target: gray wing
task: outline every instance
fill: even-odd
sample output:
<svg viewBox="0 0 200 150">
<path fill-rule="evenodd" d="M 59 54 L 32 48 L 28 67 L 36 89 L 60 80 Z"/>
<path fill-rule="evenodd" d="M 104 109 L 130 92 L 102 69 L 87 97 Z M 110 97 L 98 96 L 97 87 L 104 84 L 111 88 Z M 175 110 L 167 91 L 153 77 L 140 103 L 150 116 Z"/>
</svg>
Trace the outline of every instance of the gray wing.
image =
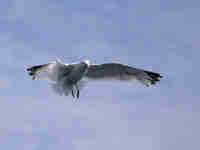
<svg viewBox="0 0 200 150">
<path fill-rule="evenodd" d="M 147 86 L 149 86 L 149 84 L 154 84 L 159 81 L 160 81 L 159 79 L 163 77 L 158 73 L 148 71 L 141 69 L 140 69 L 117 63 L 104 63 L 106 64 L 96 65 L 90 65 L 88 70 L 86 74 L 85 75 L 88 79 L 92 79 L 96 80 L 101 79 L 115 79 L 123 81 L 127 81 L 133 79 L 135 79 L 139 81 Z"/>
</svg>

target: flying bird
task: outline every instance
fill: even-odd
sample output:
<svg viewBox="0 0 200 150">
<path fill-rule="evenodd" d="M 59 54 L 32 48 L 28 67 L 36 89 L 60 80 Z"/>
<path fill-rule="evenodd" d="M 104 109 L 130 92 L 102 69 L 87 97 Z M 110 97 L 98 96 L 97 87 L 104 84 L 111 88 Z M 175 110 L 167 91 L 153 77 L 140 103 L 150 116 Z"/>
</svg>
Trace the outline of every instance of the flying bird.
<svg viewBox="0 0 200 150">
<path fill-rule="evenodd" d="M 157 83 L 162 77 L 159 73 L 157 73 L 133 67 L 119 63 L 111 62 L 112 63 L 96 64 L 89 64 L 89 61 L 87 60 L 82 61 L 77 63 L 67 64 L 62 63 L 60 60 L 56 60 L 56 61 L 45 64 L 32 66 L 32 67 L 27 68 L 27 70 L 29 74 L 32 78 L 34 80 L 43 79 L 43 78 L 48 80 L 54 91 L 60 95 L 64 95 L 67 96 L 70 94 L 75 98 L 79 98 L 80 94 L 80 90 L 83 86 L 83 83 L 84 79 L 89 79 L 89 81 L 94 80 L 109 79 L 113 79 L 123 81 L 137 80 L 146 86 L 153 85 Z"/>
</svg>

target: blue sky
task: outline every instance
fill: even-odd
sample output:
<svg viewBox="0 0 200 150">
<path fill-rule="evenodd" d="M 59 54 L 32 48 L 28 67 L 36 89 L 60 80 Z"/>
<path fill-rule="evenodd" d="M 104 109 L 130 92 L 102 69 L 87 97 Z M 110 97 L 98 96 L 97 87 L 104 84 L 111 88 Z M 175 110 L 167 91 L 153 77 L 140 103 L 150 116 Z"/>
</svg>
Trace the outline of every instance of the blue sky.
<svg viewBox="0 0 200 150">
<path fill-rule="evenodd" d="M 1 68 L 0 81 L 1 92 L 0 97 L 0 149 L 9 150 L 15 149 L 24 150 L 54 150 L 58 149 L 83 150 L 120 150 L 124 149 L 155 150 L 200 149 L 199 140 L 200 136 L 200 121 L 199 117 L 200 113 L 199 74 L 200 36 L 199 1 L 173 0 L 164 1 L 158 0 L 147 1 L 143 0 L 83 0 L 66 1 L 62 0 L 3 0 L 0 6 L 0 43 L 1 55 L 0 64 Z M 81 92 L 79 103 L 72 103 L 72 97 L 63 97 L 53 94 L 46 81 L 31 81 L 25 70 L 29 65 L 42 64 L 59 58 L 67 63 L 88 59 L 93 63 L 101 63 L 116 61 L 149 70 L 162 73 L 164 77 L 160 83 L 154 87 L 147 88 L 134 81 L 129 83 L 98 82 L 90 83 Z"/>
</svg>

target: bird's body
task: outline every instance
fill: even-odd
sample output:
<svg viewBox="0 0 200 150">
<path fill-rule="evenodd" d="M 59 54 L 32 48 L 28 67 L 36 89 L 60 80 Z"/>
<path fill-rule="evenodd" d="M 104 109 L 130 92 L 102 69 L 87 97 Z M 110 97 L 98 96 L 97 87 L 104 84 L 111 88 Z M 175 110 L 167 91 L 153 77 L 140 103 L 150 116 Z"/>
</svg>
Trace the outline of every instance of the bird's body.
<svg viewBox="0 0 200 150">
<path fill-rule="evenodd" d="M 77 63 L 69 64 L 65 64 L 60 61 L 57 60 L 57 61 L 42 65 L 38 65 L 28 68 L 29 74 L 32 78 L 34 80 L 43 78 L 47 78 L 49 82 L 54 90 L 56 92 L 61 95 L 65 95 L 67 96 L 71 92 L 72 96 L 75 97 L 75 93 L 76 91 L 76 96 L 78 99 L 80 91 L 79 93 L 79 91 L 82 86 L 82 82 L 84 78 L 90 79 L 91 80 L 110 79 L 114 79 L 122 81 L 127 81 L 135 79 L 147 86 L 149 86 L 149 84 L 154 84 L 159 81 L 161 81 L 158 79 L 163 77 L 160 74 L 140 69 L 117 63 L 107 63 L 99 65 L 90 65 L 88 61 L 84 61 Z"/>
</svg>

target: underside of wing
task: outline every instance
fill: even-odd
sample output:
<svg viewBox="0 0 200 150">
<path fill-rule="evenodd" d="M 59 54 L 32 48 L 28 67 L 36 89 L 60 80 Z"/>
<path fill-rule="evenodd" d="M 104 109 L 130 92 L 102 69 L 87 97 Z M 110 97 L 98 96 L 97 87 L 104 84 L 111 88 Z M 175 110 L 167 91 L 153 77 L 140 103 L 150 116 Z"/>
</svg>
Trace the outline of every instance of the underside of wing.
<svg viewBox="0 0 200 150">
<path fill-rule="evenodd" d="M 96 80 L 101 79 L 115 79 L 123 81 L 127 81 L 130 80 L 135 79 L 139 81 L 147 86 L 149 86 L 149 84 L 154 84 L 159 81 L 160 81 L 159 79 L 163 77 L 158 73 L 148 71 L 140 69 L 117 63 L 105 63 L 107 64 L 95 65 L 90 65 L 88 71 L 85 76 L 86 77 L 90 79 Z"/>
</svg>

